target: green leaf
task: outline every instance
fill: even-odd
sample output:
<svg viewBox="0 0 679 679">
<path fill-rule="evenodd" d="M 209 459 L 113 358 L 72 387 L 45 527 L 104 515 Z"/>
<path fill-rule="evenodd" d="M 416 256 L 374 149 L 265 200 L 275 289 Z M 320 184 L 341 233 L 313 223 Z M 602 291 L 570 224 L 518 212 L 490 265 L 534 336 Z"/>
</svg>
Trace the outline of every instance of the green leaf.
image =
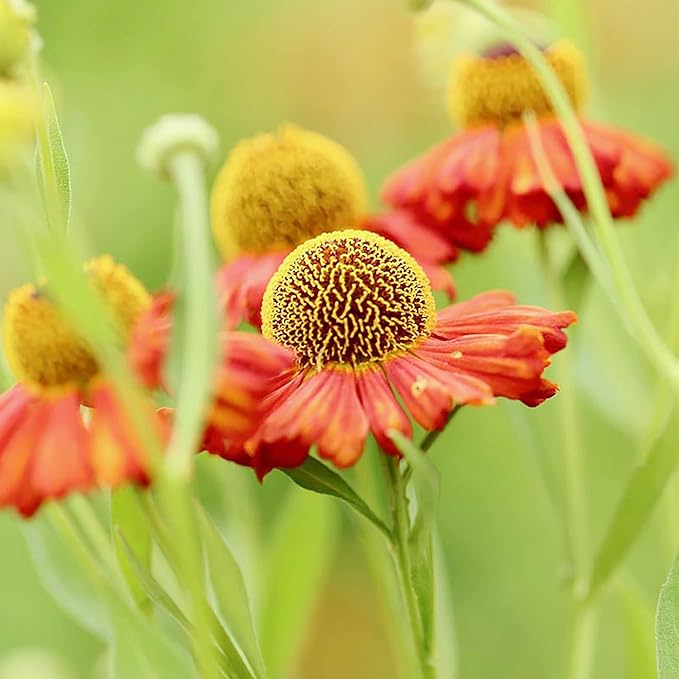
<svg viewBox="0 0 679 679">
<path fill-rule="evenodd" d="M 207 560 L 208 572 L 214 594 L 218 616 L 243 654 L 258 677 L 266 677 L 266 669 L 255 630 L 247 591 L 241 570 L 229 547 L 215 525 L 205 511 L 199 509 L 198 513 Z"/>
<path fill-rule="evenodd" d="M 117 679 L 137 677 L 147 679 L 197 679 L 198 675 L 189 655 L 185 650 L 181 649 L 168 638 L 164 637 L 158 626 L 153 624 L 138 611 L 127 607 L 114 595 L 109 593 L 105 598 L 112 617 L 115 633 L 111 656 L 111 677 Z"/>
<path fill-rule="evenodd" d="M 679 679 L 679 555 L 675 560 L 666 581 L 661 589 L 656 616 L 656 631 L 658 679 Z"/>
<path fill-rule="evenodd" d="M 410 535 L 412 572 L 411 577 L 418 600 L 425 641 L 433 641 L 435 627 L 433 545 L 432 537 L 440 493 L 440 474 L 425 453 L 399 432 L 392 430 L 389 435 L 404 456 L 412 471 L 412 481 L 417 502 L 417 507 Z M 428 648 L 428 654 L 433 653 L 433 648 Z"/>
<path fill-rule="evenodd" d="M 36 566 L 37 572 L 44 587 L 64 611 L 79 624 L 101 639 L 106 640 L 111 637 L 112 631 L 106 609 L 95 586 L 77 558 L 64 542 L 62 538 L 48 522 L 44 513 L 29 522 L 22 522 L 23 531 L 32 559 Z"/>
<path fill-rule="evenodd" d="M 458 645 L 453 608 L 451 603 L 452 597 L 449 588 L 450 579 L 440 540 L 435 534 L 434 547 L 434 597 L 435 619 L 434 647 L 436 651 L 436 667 L 439 678 L 455 679 L 459 676 L 458 663 Z"/>
<path fill-rule="evenodd" d="M 121 564 L 124 560 L 124 566 L 135 579 L 135 585 L 148 599 L 168 613 L 180 626 L 185 632 L 190 633 L 190 623 L 179 607 L 172 598 L 152 575 L 149 565 L 141 561 L 134 552 L 121 529 L 117 526 L 114 533 L 117 546 L 121 555 Z"/>
<path fill-rule="evenodd" d="M 653 610 L 635 584 L 627 578 L 621 578 L 616 589 L 622 612 L 621 620 L 623 627 L 623 636 L 624 642 L 621 649 L 624 656 L 624 679 L 647 679 L 654 676 L 656 663 L 655 658 L 655 647 L 653 631 Z"/>
<path fill-rule="evenodd" d="M 627 486 L 595 559 L 588 594 L 592 596 L 598 592 L 617 568 L 649 519 L 679 461 L 679 447 L 676 442 L 676 417 L 671 426 L 658 440 L 651 450 L 645 462 L 637 468 Z"/>
<path fill-rule="evenodd" d="M 339 499 L 346 503 L 371 522 L 390 539 L 390 532 L 386 525 L 377 517 L 367 504 L 341 476 L 313 457 L 308 457 L 304 464 L 294 468 L 281 470 L 295 483 L 302 488 L 319 494 L 331 496 Z"/>
<path fill-rule="evenodd" d="M 563 288 L 568 306 L 574 309 L 580 309 L 581 305 L 591 283 L 592 278 L 590 270 L 580 252 L 576 247 L 563 274 Z"/>
<path fill-rule="evenodd" d="M 46 186 L 48 182 L 52 182 L 58 204 L 55 208 L 59 210 L 64 229 L 69 224 L 71 209 L 71 176 L 69 163 L 53 96 L 48 83 L 43 83 L 43 103 L 47 136 L 48 149 L 40 148 L 40 160 L 39 165 L 43 198 L 46 202 L 50 201 L 50 188 Z M 43 156 L 43 152 L 51 154 L 49 160 Z M 50 206 L 47 204 L 47 214 L 51 214 Z"/>
<path fill-rule="evenodd" d="M 111 493 L 111 515 L 112 533 L 115 537 L 120 532 L 124 537 L 125 548 L 120 542 L 116 540 L 116 549 L 121 569 L 129 585 L 136 601 L 143 607 L 147 605 L 149 600 L 138 582 L 137 573 L 133 573 L 130 561 L 130 556 L 148 571 L 150 571 L 152 543 L 148 525 L 142 511 L 136 489 L 131 486 L 122 486 Z"/>
<path fill-rule="evenodd" d="M 285 676 L 290 663 L 306 633 L 307 624 L 333 556 L 336 528 L 334 506 L 325 499 L 307 493 L 291 492 L 286 503 L 280 508 L 263 569 L 261 587 L 262 594 L 259 623 L 262 648 L 270 674 L 275 677 Z"/>
</svg>

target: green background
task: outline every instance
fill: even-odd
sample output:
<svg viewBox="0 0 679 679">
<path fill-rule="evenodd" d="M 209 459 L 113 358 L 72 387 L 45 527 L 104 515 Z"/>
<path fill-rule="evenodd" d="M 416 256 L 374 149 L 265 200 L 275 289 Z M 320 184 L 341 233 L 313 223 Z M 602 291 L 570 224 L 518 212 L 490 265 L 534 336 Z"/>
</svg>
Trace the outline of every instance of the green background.
<svg viewBox="0 0 679 679">
<path fill-rule="evenodd" d="M 395 167 L 451 133 L 439 84 L 445 78 L 445 53 L 474 37 L 455 16 L 440 20 L 445 28 L 415 49 L 416 26 L 400 0 L 273 0 L 168 2 L 43 0 L 37 3 L 48 78 L 56 95 L 72 165 L 75 218 L 85 229 L 93 253 L 107 252 L 128 265 L 152 289 L 162 286 L 170 267 L 174 196 L 169 188 L 147 176 L 135 163 L 135 148 L 142 129 L 166 111 L 200 112 L 219 130 L 223 153 L 242 138 L 289 121 L 323 132 L 346 145 L 363 165 L 374 197 L 383 178 Z M 436 445 L 432 455 L 443 476 L 439 523 L 455 612 L 462 679 L 490 678 L 547 679 L 558 677 L 566 649 L 568 618 L 559 530 L 537 470 L 543 463 L 558 484 L 562 476 L 557 454 L 562 438 L 557 397 L 534 412 L 514 403 L 463 412 Z M 651 137 L 679 158 L 679 54 L 675 32 L 679 10 L 674 1 L 582 0 L 582 11 L 575 0 L 549 3 L 586 49 L 592 69 L 591 115 Z M 600 539 L 634 463 L 656 377 L 600 292 L 594 288 L 578 309 L 580 322 L 570 333 L 579 429 L 584 451 L 584 498 L 589 554 Z M 394 655 L 352 523 L 345 523 L 295 665 L 295 676 L 321 679 L 350 676 L 365 679 L 395 676 Z M 91 677 L 102 652 L 100 644 L 64 616 L 41 587 L 26 548 L 20 520 L 5 512 L 0 517 L 0 678 L 51 677 L 51 669 L 17 669 L 17 657 L 46 649 L 65 677 Z M 670 499 L 664 503 L 627 560 L 624 578 L 605 599 L 593 677 L 653 678 L 653 663 L 643 656 L 653 644 L 652 618 L 658 590 L 679 544 L 679 518 Z M 669 292 L 677 275 L 679 189 L 672 183 L 620 232 L 636 282 L 651 313 L 661 326 L 675 300 Z M 546 304 L 533 230 L 516 231 L 506 226 L 484 256 L 466 256 L 453 268 L 461 299 L 494 286 L 512 289 L 524 303 Z M 2 224 L 0 286 L 3 292 L 32 276 L 15 249 L 12 224 Z M 257 493 L 265 525 L 275 519 L 278 497 L 288 485 L 273 475 Z M 251 484 L 248 470 L 236 469 L 230 483 Z M 631 645 L 641 645 L 637 664 L 625 655 Z M 230 494 L 227 485 L 212 492 Z"/>
</svg>

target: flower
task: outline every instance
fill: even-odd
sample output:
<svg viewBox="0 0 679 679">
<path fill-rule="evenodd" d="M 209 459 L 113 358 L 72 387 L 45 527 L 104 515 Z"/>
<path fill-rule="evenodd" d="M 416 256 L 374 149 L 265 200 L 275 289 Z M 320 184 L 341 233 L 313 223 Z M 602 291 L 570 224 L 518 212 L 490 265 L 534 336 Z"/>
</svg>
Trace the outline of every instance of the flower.
<svg viewBox="0 0 679 679">
<path fill-rule="evenodd" d="M 10 292 L 4 309 L 3 336 L 6 359 L 18 383 L 0 396 L 0 506 L 13 506 L 24 516 L 31 516 L 45 500 L 61 497 L 71 492 L 88 490 L 97 485 L 113 486 L 129 480 L 146 482 L 147 468 L 137 436 L 126 418 L 116 395 L 86 343 L 71 329 L 49 297 L 49 287 L 27 284 Z M 103 297 L 123 344 L 128 341 L 132 329 L 142 311 L 150 304 L 150 297 L 139 281 L 123 266 L 115 263 L 108 255 L 88 261 L 84 268 L 93 284 Z M 87 406 L 89 412 L 83 413 L 81 405 Z M 159 435 L 162 425 L 156 423 Z"/>
<path fill-rule="evenodd" d="M 582 184 L 570 148 L 550 102 L 530 64 L 510 46 L 499 46 L 479 56 L 462 56 L 453 62 L 449 98 L 449 112 L 462 129 L 455 135 L 406 165 L 387 180 L 383 189 L 384 200 L 395 209 L 407 209 L 422 219 L 438 226 L 444 233 L 456 233 L 465 228 L 491 228 L 506 219 L 519 227 L 531 224 L 541 227 L 562 222 L 562 218 L 545 187 L 533 157 L 527 128 L 521 116 L 531 110 L 538 116 L 538 129 L 541 141 L 559 182 L 579 210 L 587 210 Z M 570 42 L 559 41 L 544 50 L 544 55 L 560 80 L 580 118 L 581 128 L 597 166 L 614 217 L 633 217 L 639 207 L 672 172 L 671 164 L 662 151 L 654 145 L 631 134 L 587 120 L 581 116 L 586 90 L 585 70 L 581 55 Z"/>
<path fill-rule="evenodd" d="M 379 220 L 371 221 L 367 216 L 367 203 L 365 183 L 359 166 L 347 150 L 325 136 L 287 124 L 273 134 L 263 134 L 241 142 L 229 155 L 215 182 L 211 199 L 213 233 L 226 264 L 219 272 L 217 282 L 229 327 L 234 327 L 243 319 L 259 327 L 261 302 L 268 281 L 286 256 L 295 246 L 321 233 L 362 226 L 380 232 L 384 225 Z M 452 294 L 454 290 L 451 278 L 442 266 L 440 253 L 430 254 L 420 247 L 418 251 L 425 259 L 434 284 Z M 403 246 L 417 245 L 421 230 L 414 229 L 410 235 L 402 234 Z"/>
<path fill-rule="evenodd" d="M 253 467 L 260 478 L 273 468 L 297 466 L 305 460 L 311 446 L 316 445 L 320 456 L 340 467 L 352 466 L 360 456 L 369 430 L 388 454 L 398 454 L 388 435 L 392 428 L 412 437 L 411 417 L 429 431 L 441 428 L 452 409 L 465 404 L 487 405 L 500 395 L 535 406 L 554 394 L 558 388 L 541 376 L 552 355 L 567 344 L 563 329 L 575 321 L 573 312 L 553 313 L 538 307 L 516 306 L 510 292 L 489 292 L 436 313 L 430 283 L 416 259 L 390 241 L 372 232 L 351 230 L 320 235 L 297 247 L 285 260 L 267 286 L 262 308 L 262 332 L 267 339 L 294 351 L 295 364 L 271 383 L 262 404 L 265 416 L 254 437 L 225 451 L 217 438 L 207 449 Z"/>
<path fill-rule="evenodd" d="M 220 334 L 221 354 L 222 358 L 215 375 L 213 388 L 214 398 L 206 417 L 205 439 L 210 447 L 217 445 L 217 438 L 227 457 L 231 445 L 239 445 L 253 434 L 261 423 L 261 401 L 271 388 L 271 383 L 280 375 L 291 369 L 294 364 L 294 357 L 291 350 L 271 343 L 260 335 L 236 331 L 223 330 Z M 133 332 L 128 357 L 148 389 L 167 388 L 167 381 L 163 375 L 163 364 L 168 355 L 173 321 L 172 313 L 175 297 L 174 293 L 165 292 L 156 296 L 150 306 L 139 318 Z M 171 409 L 164 409 L 163 414 L 171 416 Z"/>
</svg>

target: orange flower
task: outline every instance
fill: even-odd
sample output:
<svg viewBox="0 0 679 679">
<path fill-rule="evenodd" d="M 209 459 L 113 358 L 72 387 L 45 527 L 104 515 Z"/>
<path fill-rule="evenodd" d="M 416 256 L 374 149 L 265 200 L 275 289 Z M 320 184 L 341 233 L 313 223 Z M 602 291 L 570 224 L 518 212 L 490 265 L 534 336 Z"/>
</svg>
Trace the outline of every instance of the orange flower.
<svg viewBox="0 0 679 679">
<path fill-rule="evenodd" d="M 420 242 L 423 237 L 441 244 L 442 239 L 435 234 L 429 235 L 424 227 L 404 230 L 398 221 L 392 224 L 382 218 L 367 218 L 365 182 L 358 164 L 344 148 L 322 135 L 288 125 L 273 134 L 264 134 L 242 142 L 231 152 L 217 178 L 211 197 L 212 226 L 216 241 L 226 263 L 218 273 L 217 282 L 228 328 L 234 328 L 244 319 L 259 328 L 262 297 L 269 280 L 286 256 L 295 246 L 320 233 L 347 228 L 367 228 L 395 240 L 408 249 L 412 246 L 436 289 L 444 290 L 450 297 L 455 293 L 452 278 L 442 265 L 456 258 L 456 250 L 449 247 L 430 250 Z"/>
<path fill-rule="evenodd" d="M 26 285 L 11 292 L 5 307 L 3 323 L 4 345 L 8 363 L 19 383 L 0 396 L 0 506 L 13 506 L 24 516 L 31 516 L 45 500 L 61 497 L 73 491 L 85 491 L 99 485 L 114 486 L 127 481 L 147 482 L 147 468 L 140 443 L 117 398 L 85 342 L 73 332 L 49 299 L 48 291 L 41 286 Z M 86 263 L 85 270 L 104 298 L 123 343 L 127 341 L 134 323 L 150 302 L 150 297 L 141 284 L 123 266 L 115 264 L 109 256 L 103 256 Z M 162 435 L 162 425 L 156 422 L 157 434 Z M 149 403 L 149 420 L 153 423 L 153 412 Z M 89 414 L 84 414 L 82 405 L 88 408 Z"/>
<path fill-rule="evenodd" d="M 540 139 L 558 180 L 580 212 L 587 210 L 583 188 L 569 145 L 547 97 L 530 64 L 512 48 L 500 47 L 482 55 L 460 57 L 453 65 L 450 92 L 450 113 L 463 130 L 395 173 L 384 185 L 383 198 L 393 208 L 410 210 L 420 219 L 437 226 L 453 240 L 462 231 L 493 227 L 506 219 L 518 227 L 534 224 L 540 227 L 562 222 L 562 217 L 546 190 L 535 163 L 523 114 L 530 110 L 537 114 Z M 658 147 L 633 135 L 581 118 L 582 131 L 596 163 L 614 217 L 631 217 L 643 202 L 673 173 L 671 163 Z M 545 50 L 545 56 L 557 74 L 577 111 L 581 111 L 586 87 L 584 68 L 580 54 L 569 42 L 558 42 Z"/>
<path fill-rule="evenodd" d="M 538 307 L 514 306 L 512 294 L 494 291 L 436 313 L 429 281 L 413 257 L 389 241 L 371 232 L 352 230 L 317 236 L 297 248 L 287 257 L 267 287 L 262 310 L 263 336 L 294 351 L 295 364 L 270 383 L 262 405 L 266 417 L 253 437 L 226 450 L 217 436 L 207 443 L 208 450 L 253 467 L 260 478 L 273 468 L 295 466 L 303 462 L 314 444 L 320 455 L 342 468 L 354 464 L 360 456 L 369 430 L 387 453 L 398 454 L 387 434 L 391 428 L 412 436 L 410 416 L 427 430 L 441 429 L 452 409 L 465 404 L 483 405 L 492 403 L 497 395 L 517 399 L 533 407 L 554 394 L 558 388 L 541 376 L 552 355 L 567 344 L 563 329 L 575 321 L 573 312 L 553 313 Z"/>
<path fill-rule="evenodd" d="M 222 331 L 220 335 L 222 359 L 216 372 L 214 384 L 214 399 L 206 418 L 207 422 L 205 437 L 208 447 L 221 446 L 225 456 L 253 434 L 261 423 L 261 401 L 268 394 L 275 379 L 295 365 L 292 350 L 271 343 L 260 335 L 234 331 Z M 163 293 L 156 297 L 150 307 L 140 318 L 134 330 L 129 353 L 129 359 L 149 389 L 165 388 L 165 382 L 162 372 L 163 363 L 168 353 L 172 323 L 173 293 Z M 169 417 L 172 410 L 165 409 L 164 414 Z"/>
</svg>

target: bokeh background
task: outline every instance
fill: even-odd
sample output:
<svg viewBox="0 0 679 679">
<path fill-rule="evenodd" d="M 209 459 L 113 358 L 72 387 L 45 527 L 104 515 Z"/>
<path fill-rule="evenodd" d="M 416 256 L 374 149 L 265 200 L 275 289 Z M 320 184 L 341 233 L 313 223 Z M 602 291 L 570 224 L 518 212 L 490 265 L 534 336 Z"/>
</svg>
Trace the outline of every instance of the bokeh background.
<svg viewBox="0 0 679 679">
<path fill-rule="evenodd" d="M 395 167 L 452 132 L 442 103 L 448 56 L 486 29 L 441 1 L 433 11 L 415 21 L 402 0 L 273 0 L 172 2 L 37 0 L 48 75 L 56 94 L 72 165 L 75 218 L 85 230 L 93 252 L 107 252 L 130 266 L 152 289 L 162 285 L 170 267 L 174 197 L 168 187 L 148 177 L 135 163 L 135 148 L 142 129 L 165 111 L 199 111 L 219 130 L 224 153 L 239 139 L 290 121 L 322 132 L 345 144 L 363 164 L 375 200 L 381 180 Z M 461 413 L 431 453 L 443 476 L 439 526 L 456 623 L 462 679 L 558 677 L 565 658 L 568 616 L 559 531 L 540 479 L 540 464 L 558 482 L 561 473 L 555 452 L 562 436 L 555 399 L 533 413 L 515 403 Z M 588 54 L 592 79 L 591 115 L 652 137 L 679 159 L 679 47 L 676 40 L 679 6 L 674 0 L 556 0 L 532 5 L 561 22 L 549 29 L 556 35 L 571 35 Z M 579 426 L 585 456 L 582 510 L 587 518 L 587 550 L 590 554 L 603 532 L 637 457 L 656 377 L 599 291 L 593 288 L 579 308 L 580 324 L 571 332 Z M 320 590 L 295 660 L 293 674 L 304 679 L 376 679 L 400 676 L 394 649 L 354 524 L 336 516 Z M 27 550 L 23 527 L 13 515 L 0 514 L 0 679 L 93 677 L 103 649 L 97 640 L 62 612 L 42 586 Z M 653 678 L 653 613 L 658 590 L 679 544 L 679 518 L 670 499 L 663 503 L 627 561 L 622 579 L 605 599 L 593 677 Z M 620 234 L 643 299 L 660 326 L 676 299 L 669 294 L 678 268 L 679 189 L 671 184 L 630 224 L 621 225 Z M 537 264 L 535 233 L 504 227 L 486 255 L 464 257 L 454 270 L 461 299 L 493 287 L 510 288 L 526 303 L 547 303 Z M 0 293 L 32 276 L 15 245 L 11 223 L 0 228 Z M 275 521 L 280 495 L 291 492 L 285 479 L 272 477 L 261 489 L 254 488 L 264 529 Z M 239 493 L 232 484 L 252 484 L 247 471 L 238 468 L 223 485 L 211 484 L 212 499 Z M 304 554 L 290 554 L 291 566 L 304 576 Z"/>
</svg>

